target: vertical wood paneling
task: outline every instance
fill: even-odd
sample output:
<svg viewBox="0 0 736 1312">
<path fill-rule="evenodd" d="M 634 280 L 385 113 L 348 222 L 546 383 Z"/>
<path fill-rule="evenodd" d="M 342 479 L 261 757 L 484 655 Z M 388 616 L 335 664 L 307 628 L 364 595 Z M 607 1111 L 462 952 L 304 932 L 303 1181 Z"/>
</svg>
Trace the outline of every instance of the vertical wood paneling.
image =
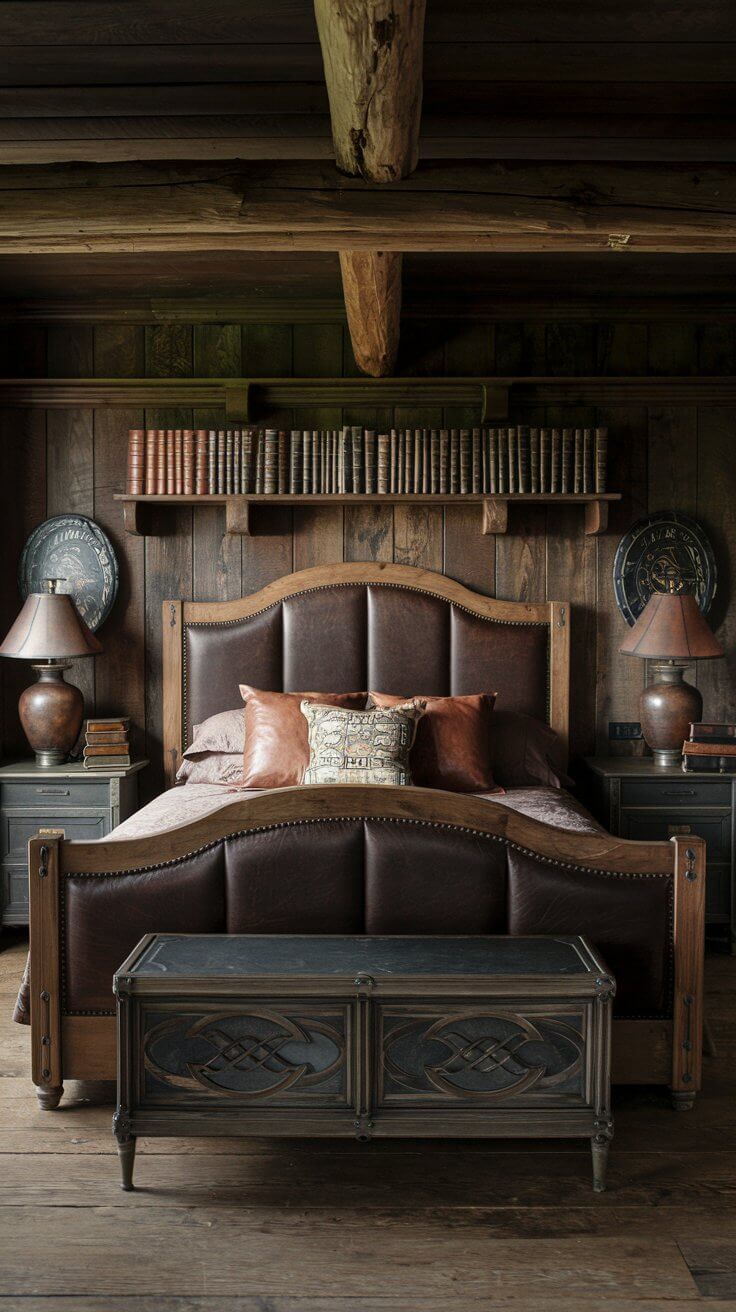
<svg viewBox="0 0 736 1312">
<path fill-rule="evenodd" d="M 117 408 L 96 410 L 94 421 L 94 517 L 110 538 L 119 564 L 119 592 L 115 606 L 98 635 L 104 652 L 95 659 L 95 712 L 102 715 L 125 714 L 131 716 L 131 746 L 134 754 L 141 756 L 145 749 L 146 702 L 145 635 L 145 539 L 124 533 L 119 507 L 113 498 L 125 486 L 127 429 L 142 425 L 143 417 L 139 410 Z"/>
<path fill-rule="evenodd" d="M 229 600 L 240 596 L 242 587 L 242 546 L 240 537 L 225 535 L 225 512 L 223 507 L 203 507 L 195 509 L 193 516 L 193 594 L 195 599 Z M 242 371 L 240 325 L 225 325 L 204 324 L 193 327 L 193 366 L 195 375 L 206 377 L 239 377 Z M 219 429 L 226 425 L 223 409 L 196 409 L 193 413 L 193 428 Z"/>
<path fill-rule="evenodd" d="M 330 563 L 343 558 L 344 513 L 342 507 L 327 507 L 322 510 L 308 509 L 301 511 L 293 518 L 293 567 L 297 570 Z M 313 377 L 333 377 L 341 374 L 343 346 L 341 324 L 296 324 L 293 329 L 293 368 L 296 376 Z M 319 407 L 312 412 L 310 427 L 338 430 L 343 423 L 343 413 L 340 407 Z M 301 422 L 298 414 L 294 423 Z"/>
<path fill-rule="evenodd" d="M 18 614 L 21 602 L 17 584 L 17 564 L 25 541 L 30 533 L 46 516 L 46 412 L 41 409 L 0 409 L 0 487 L 13 493 L 4 497 L 2 537 L 5 567 L 0 573 L 0 624 L 3 638 Z M 29 751 L 17 714 L 17 703 L 20 692 L 36 678 L 26 661 L 3 658 L 0 662 L 0 676 L 2 680 L 2 753 L 7 758 L 28 756 Z"/>
<path fill-rule="evenodd" d="M 675 507 L 697 516 L 713 538 L 719 566 L 719 591 L 711 616 L 730 654 L 727 661 L 702 662 L 697 675 L 709 716 L 734 715 L 736 628 L 730 604 L 736 566 L 732 416 L 722 408 L 615 406 L 601 411 L 525 411 L 518 422 L 602 422 L 610 428 L 609 486 L 625 495 L 611 508 L 609 533 L 598 539 L 585 539 L 579 511 L 516 506 L 511 511 L 508 534 L 497 538 L 481 536 L 477 511 L 387 507 L 297 512 L 270 510 L 252 539 L 225 538 L 222 510 L 167 510 L 159 516 L 161 535 L 142 540 L 124 535 L 113 493 L 124 487 L 127 428 L 143 420 L 134 410 L 88 411 L 7 411 L 1 416 L 3 485 L 12 487 L 3 534 L 13 562 L 0 597 L 6 628 L 17 613 L 14 566 L 26 535 L 47 514 L 76 510 L 96 517 L 113 539 L 121 566 L 121 591 L 115 611 L 100 635 L 106 654 L 82 663 L 73 677 L 100 712 L 125 711 L 147 724 L 147 751 L 155 763 L 143 786 L 147 796 L 160 788 L 161 680 L 161 603 L 164 597 L 228 598 L 251 592 L 294 568 L 340 560 L 396 560 L 445 572 L 481 592 L 520 599 L 559 598 L 573 603 L 572 747 L 580 751 L 595 749 L 609 752 L 608 720 L 637 718 L 645 664 L 617 652 L 626 630 L 613 599 L 612 562 L 619 536 L 646 511 Z M 408 323 L 405 327 L 400 368 L 409 374 L 680 373 L 736 373 L 733 325 L 516 323 Z M 50 328 L 47 357 L 56 376 L 93 373 L 100 377 L 151 375 L 253 376 L 328 375 L 352 372 L 348 335 L 341 324 L 151 326 L 103 325 Z M 477 415 L 466 408 L 384 409 L 369 412 L 346 409 L 269 415 L 267 423 L 288 428 L 363 423 L 383 432 L 395 426 L 472 426 Z M 2 335 L 8 373 L 45 373 L 46 331 L 33 327 Z M 18 692 L 30 679 L 24 663 L 2 662 L 7 751 L 28 752 L 14 714 Z M 223 426 L 223 411 L 150 411 L 144 420 L 154 426 Z"/>
<path fill-rule="evenodd" d="M 736 719 L 736 607 L 734 603 L 734 590 L 736 586 L 736 442 L 734 438 L 734 417 L 732 408 L 709 406 L 700 409 L 698 429 L 698 518 L 713 541 L 719 572 L 717 592 L 708 618 L 725 651 L 725 658 L 699 661 L 697 671 L 697 682 L 704 698 L 704 715 L 709 719 Z"/>
<path fill-rule="evenodd" d="M 193 570 L 193 514 L 189 507 L 167 508 L 152 515 L 154 534 L 145 538 L 145 566 L 146 576 L 145 609 L 146 727 L 146 752 L 152 763 L 141 786 L 147 798 L 162 790 L 163 782 L 162 602 L 167 598 L 192 598 Z M 146 372 L 148 376 L 191 375 L 193 367 L 193 335 L 189 325 L 153 325 L 146 329 Z M 145 426 L 161 428 L 190 427 L 193 421 L 191 409 L 151 409 L 146 412 Z"/>
</svg>

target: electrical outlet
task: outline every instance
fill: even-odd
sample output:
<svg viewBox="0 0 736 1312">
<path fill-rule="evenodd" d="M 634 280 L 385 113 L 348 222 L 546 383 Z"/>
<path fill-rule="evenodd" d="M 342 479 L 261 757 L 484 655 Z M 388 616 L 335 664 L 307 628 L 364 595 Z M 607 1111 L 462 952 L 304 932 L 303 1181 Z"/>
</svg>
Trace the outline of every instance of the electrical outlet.
<svg viewBox="0 0 736 1312">
<path fill-rule="evenodd" d="M 609 722 L 609 740 L 614 741 L 624 741 L 640 739 L 643 737 L 640 722 Z"/>
</svg>

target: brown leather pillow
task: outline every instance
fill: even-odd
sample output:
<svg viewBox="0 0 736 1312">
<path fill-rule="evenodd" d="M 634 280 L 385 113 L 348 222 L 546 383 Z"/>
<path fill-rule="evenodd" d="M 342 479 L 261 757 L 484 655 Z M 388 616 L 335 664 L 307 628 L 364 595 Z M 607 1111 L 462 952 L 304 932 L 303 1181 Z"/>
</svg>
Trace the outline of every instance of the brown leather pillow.
<svg viewBox="0 0 736 1312">
<path fill-rule="evenodd" d="M 426 704 L 425 714 L 419 722 L 410 761 L 413 782 L 417 785 L 464 793 L 504 791 L 494 781 L 491 759 L 492 716 L 496 693 L 453 697 L 421 697 Z M 370 691 L 368 704 L 381 708 L 390 708 L 408 699 Z"/>
<path fill-rule="evenodd" d="M 542 786 L 556 788 L 573 787 L 573 782 L 566 773 L 566 753 L 559 737 L 549 725 L 522 713 L 495 709 L 491 752 L 493 773 L 498 782 L 508 789 Z"/>
<path fill-rule="evenodd" d="M 309 762 L 309 747 L 307 723 L 300 709 L 301 700 L 350 709 L 365 710 L 367 694 L 363 692 L 338 694 L 312 692 L 280 693 L 263 691 L 247 685 L 240 685 L 240 691 L 245 703 L 245 741 L 242 784 L 244 788 L 263 789 L 300 785 Z"/>
</svg>

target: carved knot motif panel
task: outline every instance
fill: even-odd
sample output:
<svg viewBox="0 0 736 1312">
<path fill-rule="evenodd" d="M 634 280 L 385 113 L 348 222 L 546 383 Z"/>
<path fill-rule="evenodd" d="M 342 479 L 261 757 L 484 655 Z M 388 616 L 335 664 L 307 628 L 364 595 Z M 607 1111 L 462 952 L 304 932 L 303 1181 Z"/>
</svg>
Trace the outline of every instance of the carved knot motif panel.
<svg viewBox="0 0 736 1312">
<path fill-rule="evenodd" d="M 530 1018 L 514 1012 L 470 1012 L 441 1016 L 407 1017 L 405 1010 L 382 1009 L 382 1102 L 406 1102 L 407 1097 L 476 1100 L 505 1101 L 523 1094 L 537 1096 L 552 1092 L 582 1099 L 584 1095 L 584 1014 Z"/>
<path fill-rule="evenodd" d="M 298 1099 L 345 1103 L 350 1096 L 347 1054 L 349 1043 L 349 1011 L 340 1007 L 295 1017 L 266 1009 L 237 1013 L 178 1014 L 166 1019 L 149 1013 L 143 1051 L 144 1055 L 146 1094 L 150 1098 L 171 1096 L 172 1091 L 245 1100 Z"/>
</svg>

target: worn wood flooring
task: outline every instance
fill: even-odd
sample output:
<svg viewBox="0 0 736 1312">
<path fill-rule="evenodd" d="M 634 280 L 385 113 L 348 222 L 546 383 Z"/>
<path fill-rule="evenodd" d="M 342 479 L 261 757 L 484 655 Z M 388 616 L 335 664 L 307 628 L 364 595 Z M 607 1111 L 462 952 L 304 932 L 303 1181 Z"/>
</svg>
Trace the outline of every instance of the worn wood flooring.
<svg viewBox="0 0 736 1312">
<path fill-rule="evenodd" d="M 26 947 L 21 935 L 5 933 L 0 945 L 0 1312 L 317 1312 L 485 1312 L 505 1307 L 516 1312 L 686 1312 L 699 1307 L 736 1311 L 736 959 L 707 957 L 708 1012 L 718 1049 L 718 1058 L 705 1058 L 705 1092 L 691 1114 L 674 1114 L 662 1090 L 620 1090 L 615 1101 L 616 1129 L 606 1194 L 592 1194 L 588 1145 L 396 1141 L 366 1145 L 340 1141 L 140 1140 L 134 1194 L 121 1193 L 111 1128 L 113 1086 L 69 1085 L 58 1112 L 40 1113 L 29 1078 L 29 1032 L 8 1018 Z"/>
</svg>

